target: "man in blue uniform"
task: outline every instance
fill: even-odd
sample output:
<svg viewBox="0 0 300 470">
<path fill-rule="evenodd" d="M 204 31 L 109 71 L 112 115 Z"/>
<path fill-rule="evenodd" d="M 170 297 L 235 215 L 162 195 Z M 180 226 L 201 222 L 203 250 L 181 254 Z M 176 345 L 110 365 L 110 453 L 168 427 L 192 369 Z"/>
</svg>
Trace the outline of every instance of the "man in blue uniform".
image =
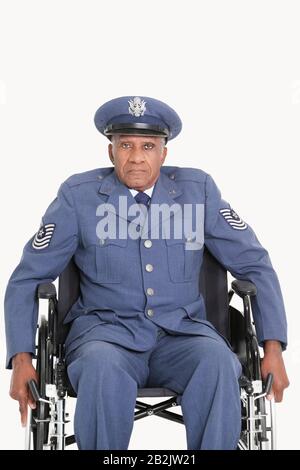
<svg viewBox="0 0 300 470">
<path fill-rule="evenodd" d="M 37 315 L 36 292 L 38 284 L 55 280 L 73 257 L 81 273 L 81 296 L 68 313 L 65 322 L 72 322 L 66 342 L 66 359 L 70 380 L 77 393 L 75 420 L 75 436 L 80 449 L 127 449 L 132 431 L 137 388 L 147 386 L 167 387 L 181 394 L 181 404 L 186 430 L 188 449 L 235 449 L 240 435 L 241 417 L 238 379 L 241 373 L 241 366 L 228 341 L 206 320 L 204 300 L 199 290 L 198 279 L 201 266 L 204 246 L 238 279 L 251 280 L 257 286 L 257 295 L 253 303 L 253 312 L 258 339 L 265 352 L 262 362 L 263 378 L 270 372 L 274 373 L 273 393 L 277 402 L 282 400 L 283 390 L 289 385 L 281 353 L 287 346 L 286 319 L 280 286 L 267 252 L 261 245 L 250 226 L 239 217 L 222 197 L 212 177 L 199 169 L 163 166 L 167 153 L 166 142 L 176 137 L 181 129 L 181 121 L 176 112 L 165 103 L 148 97 L 119 97 L 106 103 L 96 111 L 95 123 L 98 130 L 110 139 L 109 156 L 113 165 L 72 176 L 62 184 L 56 197 L 43 216 L 41 227 L 24 248 L 22 259 L 9 280 L 5 301 L 7 344 L 7 367 L 13 369 L 10 395 L 19 401 L 22 423 L 26 421 L 27 405 L 35 406 L 26 386 L 29 379 L 37 377 L 31 361 L 34 350 Z"/>
</svg>

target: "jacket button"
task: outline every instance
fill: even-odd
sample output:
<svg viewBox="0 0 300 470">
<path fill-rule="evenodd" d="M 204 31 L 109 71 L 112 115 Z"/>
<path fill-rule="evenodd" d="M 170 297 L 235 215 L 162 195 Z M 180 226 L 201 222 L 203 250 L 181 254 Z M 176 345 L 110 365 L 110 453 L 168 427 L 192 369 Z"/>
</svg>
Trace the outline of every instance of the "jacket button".
<svg viewBox="0 0 300 470">
<path fill-rule="evenodd" d="M 151 264 L 146 264 L 146 267 L 145 268 L 147 272 L 152 272 L 153 270 L 153 265 Z"/>
<path fill-rule="evenodd" d="M 175 174 L 172 174 L 168 177 L 172 180 L 176 179 L 175 178 Z"/>
<path fill-rule="evenodd" d="M 155 295 L 154 294 L 154 289 L 152 288 L 147 288 L 147 291 L 146 291 L 149 296 Z"/>
<path fill-rule="evenodd" d="M 154 314 L 154 313 L 153 309 L 148 309 L 147 312 L 148 316 L 152 317 Z"/>
<path fill-rule="evenodd" d="M 144 245 L 147 249 L 148 248 L 152 247 L 152 241 L 150 240 L 146 240 L 144 241 Z"/>
</svg>

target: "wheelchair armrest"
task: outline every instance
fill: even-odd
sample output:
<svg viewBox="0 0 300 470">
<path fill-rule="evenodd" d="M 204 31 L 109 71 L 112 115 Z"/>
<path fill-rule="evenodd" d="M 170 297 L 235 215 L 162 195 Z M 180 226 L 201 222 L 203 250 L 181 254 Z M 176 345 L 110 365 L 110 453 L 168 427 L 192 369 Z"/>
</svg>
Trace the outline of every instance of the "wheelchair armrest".
<svg viewBox="0 0 300 470">
<path fill-rule="evenodd" d="M 251 282 L 249 281 L 238 280 L 234 280 L 231 285 L 232 288 L 234 292 L 238 295 L 243 298 L 248 295 L 251 296 L 255 296 L 257 292 L 256 286 Z"/>
<path fill-rule="evenodd" d="M 54 284 L 50 283 L 43 283 L 45 284 L 40 284 L 38 287 L 38 298 L 41 299 L 55 299 L 56 297 L 56 288 Z"/>
</svg>

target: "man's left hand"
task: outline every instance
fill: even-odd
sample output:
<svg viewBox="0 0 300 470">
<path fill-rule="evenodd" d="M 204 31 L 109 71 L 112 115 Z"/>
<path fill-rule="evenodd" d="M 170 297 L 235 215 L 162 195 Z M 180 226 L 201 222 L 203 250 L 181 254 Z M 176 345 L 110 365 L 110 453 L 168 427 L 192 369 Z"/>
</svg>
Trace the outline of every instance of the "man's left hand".
<svg viewBox="0 0 300 470">
<path fill-rule="evenodd" d="M 269 373 L 273 373 L 273 382 L 272 389 L 267 397 L 270 401 L 274 396 L 276 402 L 281 402 L 283 399 L 283 395 L 284 389 L 289 386 L 289 380 L 286 371 L 282 355 L 282 350 L 280 342 L 271 340 L 265 342 L 264 349 L 264 356 L 261 362 L 261 371 L 263 380 L 267 380 L 266 379 Z"/>
</svg>

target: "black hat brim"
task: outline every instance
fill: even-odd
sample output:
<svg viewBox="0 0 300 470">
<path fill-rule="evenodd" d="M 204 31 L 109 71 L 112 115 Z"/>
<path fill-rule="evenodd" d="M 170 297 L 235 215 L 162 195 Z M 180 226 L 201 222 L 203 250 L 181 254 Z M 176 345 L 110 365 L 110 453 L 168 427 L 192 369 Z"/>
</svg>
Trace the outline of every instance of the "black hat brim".
<svg viewBox="0 0 300 470">
<path fill-rule="evenodd" d="M 115 123 L 113 124 L 109 124 L 104 130 L 104 134 L 107 136 L 117 134 L 145 135 L 152 136 L 158 136 L 168 138 L 169 136 L 169 129 L 166 127 L 164 128 L 160 126 L 152 124 L 140 123 Z"/>
</svg>

